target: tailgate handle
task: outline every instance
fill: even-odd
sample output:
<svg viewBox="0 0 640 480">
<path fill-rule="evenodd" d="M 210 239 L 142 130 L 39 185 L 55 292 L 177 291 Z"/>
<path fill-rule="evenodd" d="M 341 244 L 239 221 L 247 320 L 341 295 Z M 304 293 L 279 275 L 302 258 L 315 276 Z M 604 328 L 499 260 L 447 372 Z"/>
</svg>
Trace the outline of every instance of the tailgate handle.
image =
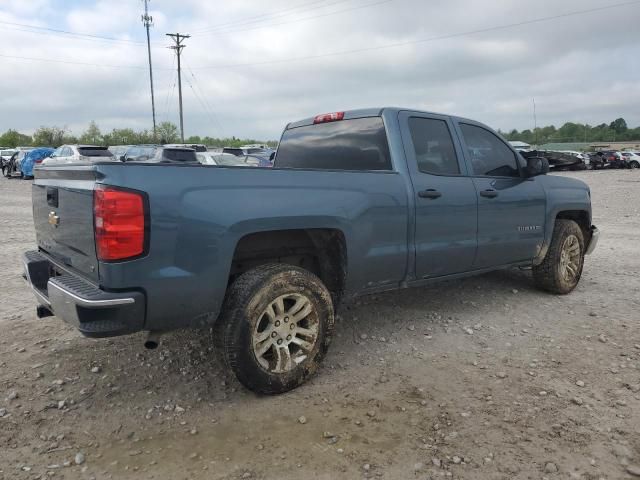
<svg viewBox="0 0 640 480">
<path fill-rule="evenodd" d="M 47 204 L 50 206 L 54 207 L 58 207 L 58 190 L 57 188 L 47 187 L 46 191 L 47 199 Z"/>
</svg>

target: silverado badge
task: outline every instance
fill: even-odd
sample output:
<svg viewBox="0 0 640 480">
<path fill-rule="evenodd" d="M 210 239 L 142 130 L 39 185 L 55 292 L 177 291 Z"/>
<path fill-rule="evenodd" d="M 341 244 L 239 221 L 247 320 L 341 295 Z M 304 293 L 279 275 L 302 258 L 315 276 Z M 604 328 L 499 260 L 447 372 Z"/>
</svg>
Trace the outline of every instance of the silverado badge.
<svg viewBox="0 0 640 480">
<path fill-rule="evenodd" d="M 48 222 L 55 227 L 57 227 L 59 224 L 59 217 L 56 213 L 55 211 L 51 211 L 48 216 Z"/>
</svg>

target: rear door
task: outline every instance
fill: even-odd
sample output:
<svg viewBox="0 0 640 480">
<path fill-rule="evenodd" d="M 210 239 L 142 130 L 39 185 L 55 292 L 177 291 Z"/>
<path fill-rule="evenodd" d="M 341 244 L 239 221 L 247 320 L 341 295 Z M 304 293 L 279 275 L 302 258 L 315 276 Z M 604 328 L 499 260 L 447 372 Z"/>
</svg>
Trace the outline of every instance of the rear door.
<svg viewBox="0 0 640 480">
<path fill-rule="evenodd" d="M 61 168 L 52 167 L 38 170 L 32 188 L 33 213 L 38 247 L 63 267 L 68 267 L 94 280 L 98 280 L 98 265 L 95 247 L 93 217 L 93 191 L 95 180 L 95 170 L 91 167 L 67 167 Z"/>
<path fill-rule="evenodd" d="M 521 157 L 504 141 L 488 128 L 473 122 L 460 122 L 458 126 L 468 164 L 478 194 L 478 252 L 473 268 L 484 268 L 531 260 L 537 255 L 544 239 L 546 196 L 538 178 L 523 178 Z"/>
<path fill-rule="evenodd" d="M 399 117 L 403 141 L 415 197 L 415 233 L 414 238 L 416 258 L 416 279 L 435 277 L 464 272 L 472 269 L 477 247 L 477 197 L 472 179 L 467 174 L 467 170 L 449 117 L 421 113 L 401 112 Z"/>
</svg>

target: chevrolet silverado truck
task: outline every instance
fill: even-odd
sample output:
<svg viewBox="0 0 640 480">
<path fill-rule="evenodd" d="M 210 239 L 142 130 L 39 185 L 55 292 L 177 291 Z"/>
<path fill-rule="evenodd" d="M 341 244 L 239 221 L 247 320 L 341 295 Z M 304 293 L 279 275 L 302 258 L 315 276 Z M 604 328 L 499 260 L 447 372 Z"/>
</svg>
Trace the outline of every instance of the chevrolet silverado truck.
<svg viewBox="0 0 640 480">
<path fill-rule="evenodd" d="M 535 284 L 548 292 L 567 295 L 580 281 L 585 256 L 597 246 L 598 230 L 592 225 L 590 190 L 582 181 L 547 174 L 548 162 L 539 156 L 525 159 L 494 131 L 479 122 L 451 116 L 397 108 L 381 108 L 323 114 L 287 125 L 279 143 L 274 168 L 221 167 L 183 161 L 159 163 L 116 162 L 97 159 L 87 164 L 37 167 L 32 192 L 37 249 L 24 253 L 25 276 L 38 302 L 38 317 L 56 315 L 90 338 L 148 332 L 147 347 L 157 346 L 159 334 L 184 327 L 211 327 L 213 341 L 240 382 L 253 391 L 265 394 L 283 393 L 300 385 L 317 369 L 333 337 L 335 308 L 346 297 L 411 287 L 513 267 L 530 267 Z"/>
</svg>

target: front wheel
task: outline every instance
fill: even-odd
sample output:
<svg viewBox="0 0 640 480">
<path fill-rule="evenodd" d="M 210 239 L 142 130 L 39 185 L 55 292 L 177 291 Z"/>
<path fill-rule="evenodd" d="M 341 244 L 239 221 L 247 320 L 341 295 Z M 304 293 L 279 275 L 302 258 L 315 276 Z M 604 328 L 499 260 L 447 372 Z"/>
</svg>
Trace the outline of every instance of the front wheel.
<svg viewBox="0 0 640 480">
<path fill-rule="evenodd" d="M 576 287 L 581 277 L 584 260 L 584 238 L 582 230 L 576 222 L 572 220 L 557 219 L 555 223 L 551 245 L 541 265 L 534 265 L 532 270 L 535 283 L 540 289 L 559 294 L 568 294 Z"/>
<path fill-rule="evenodd" d="M 264 394 L 280 394 L 296 388 L 307 380 L 317 369 L 329 346 L 334 326 L 334 309 L 330 293 L 319 278 L 304 269 L 284 264 L 270 264 L 255 268 L 241 275 L 230 287 L 221 316 L 218 320 L 214 333 L 216 343 L 226 363 L 243 385 L 254 392 Z"/>
<path fill-rule="evenodd" d="M 640 163 L 637 161 L 634 161 L 630 162 L 630 168 L 632 169 L 636 169 L 640 168 Z"/>
</svg>

